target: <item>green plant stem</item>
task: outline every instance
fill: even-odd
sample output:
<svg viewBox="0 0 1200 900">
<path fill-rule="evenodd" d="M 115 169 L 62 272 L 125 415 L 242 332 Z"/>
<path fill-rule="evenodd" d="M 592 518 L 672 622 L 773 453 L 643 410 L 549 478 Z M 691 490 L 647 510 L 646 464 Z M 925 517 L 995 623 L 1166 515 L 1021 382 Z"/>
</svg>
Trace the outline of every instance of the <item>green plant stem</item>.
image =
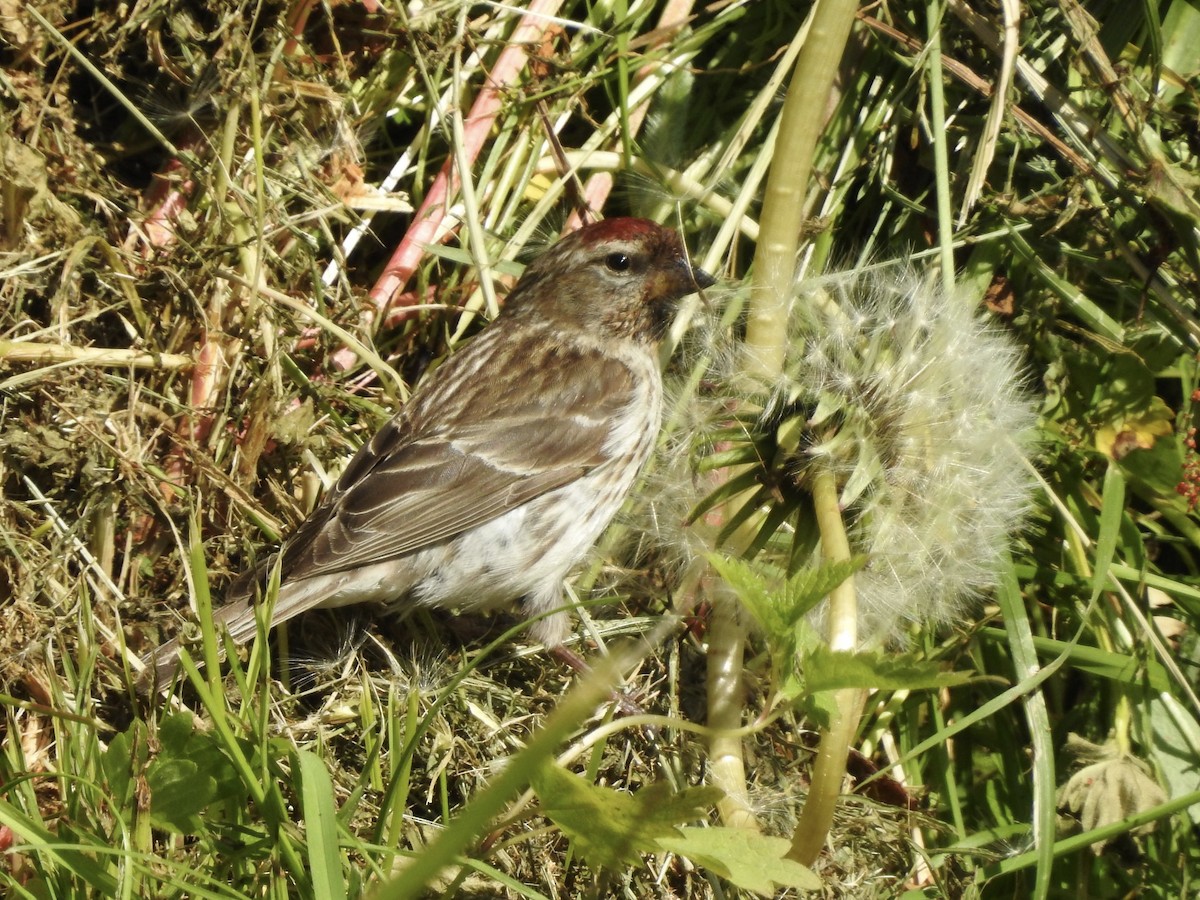
<svg viewBox="0 0 1200 900">
<path fill-rule="evenodd" d="M 831 719 L 830 727 L 821 731 L 819 748 L 812 775 L 808 795 L 792 838 L 792 845 L 785 857 L 810 867 L 820 854 L 832 824 L 837 801 L 845 775 L 848 749 L 856 733 L 867 693 L 859 689 L 844 689 L 836 692 L 835 699 L 836 707 Z"/>
<path fill-rule="evenodd" d="M 757 380 L 770 383 L 782 372 L 787 346 L 787 323 L 804 206 L 816 146 L 822 132 L 828 100 L 858 6 L 852 0 L 821 0 L 809 20 L 807 37 L 799 54 L 779 123 L 771 169 L 767 179 L 754 264 L 741 371 Z M 708 658 L 709 724 L 719 732 L 709 743 L 715 780 L 727 793 L 721 809 L 723 820 L 730 825 L 758 828 L 748 804 L 740 740 L 719 733 L 740 727 L 742 714 L 742 652 L 748 632 L 733 610 L 723 611 L 716 605 L 710 630 Z M 739 552 L 752 545 L 759 518 L 751 516 L 730 541 Z M 727 518 L 737 513 L 754 494 L 747 491 L 730 499 L 722 509 Z"/>
<path fill-rule="evenodd" d="M 866 696 L 860 688 L 837 690 L 835 697 L 835 709 L 828 729 L 821 730 L 819 747 L 808 795 L 792 838 L 792 846 L 786 856 L 807 866 L 812 864 L 819 854 L 829 831 L 845 774 L 849 747 L 856 733 Z M 829 469 L 822 467 L 814 474 L 812 492 L 816 517 L 821 535 L 822 556 L 828 562 L 849 561 L 851 550 L 841 514 L 836 479 Z M 857 645 L 857 597 L 852 576 L 841 583 L 829 596 L 829 645 L 833 650 L 853 651 Z"/>
<path fill-rule="evenodd" d="M 1080 851 L 1106 840 L 1130 833 L 1135 829 L 1172 816 L 1200 802 L 1200 791 L 1194 791 L 1171 799 L 1166 802 L 1102 827 L 1070 836 L 1054 843 L 1052 853 L 1055 858 Z M 1039 851 L 1035 849 L 1015 856 L 1009 856 L 983 872 L 985 879 L 1021 870 L 1036 864 Z"/>
<path fill-rule="evenodd" d="M 949 168 L 946 127 L 944 84 L 940 37 L 940 26 L 942 11 L 939 0 L 932 0 L 927 7 L 929 26 L 929 36 L 927 44 L 929 79 L 930 114 L 935 165 L 936 197 L 940 262 L 944 284 L 949 288 L 953 287 L 955 278 L 953 254 L 953 221 L 949 183 Z"/>
<path fill-rule="evenodd" d="M 821 549 L 823 560 L 832 563 L 848 562 L 851 558 L 852 552 L 841 514 L 839 492 L 835 476 L 829 468 L 822 466 L 815 471 L 812 483 L 812 492 L 815 513 L 821 537 Z M 850 575 L 830 593 L 828 604 L 829 646 L 832 650 L 853 651 L 857 648 L 857 633 L 858 611 L 854 577 Z"/>
<path fill-rule="evenodd" d="M 756 248 L 745 341 L 745 370 L 769 380 L 782 370 L 786 345 L 786 327 L 807 189 L 816 147 L 825 122 L 827 104 L 858 6 L 851 0 L 821 0 L 814 11 L 807 39 L 798 58 L 782 112 L 775 154 L 765 187 L 759 237 Z"/>
<path fill-rule="evenodd" d="M 747 636 L 745 626 L 739 620 L 734 602 L 729 600 L 713 604 L 707 653 L 707 724 L 715 731 L 709 740 L 710 781 L 725 793 L 718 805 L 721 820 L 726 826 L 760 830 L 749 803 L 740 733 L 744 703 L 742 676 L 744 645 Z"/>
</svg>

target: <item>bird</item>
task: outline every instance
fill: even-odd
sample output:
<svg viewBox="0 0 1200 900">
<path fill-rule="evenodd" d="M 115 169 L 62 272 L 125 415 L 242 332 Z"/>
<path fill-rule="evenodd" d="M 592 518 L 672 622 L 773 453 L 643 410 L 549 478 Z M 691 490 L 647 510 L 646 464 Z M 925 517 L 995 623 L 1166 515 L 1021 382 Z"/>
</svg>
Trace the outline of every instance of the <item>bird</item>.
<svg viewBox="0 0 1200 900">
<path fill-rule="evenodd" d="M 563 584 L 619 510 L 653 448 L 661 423 L 663 392 L 658 350 L 679 299 L 715 284 L 714 277 L 691 263 L 678 232 L 644 218 L 611 218 L 590 223 L 565 236 L 527 266 L 494 321 L 422 379 L 401 409 L 357 452 L 317 507 L 264 563 L 234 582 L 212 619 L 240 644 L 256 634 L 255 607 L 271 569 L 278 566 L 280 583 L 270 622 L 272 628 L 310 609 L 376 602 L 395 608 L 440 607 L 472 611 L 516 606 L 530 623 L 531 636 L 550 648 L 560 646 L 573 625 L 562 599 Z M 146 654 L 140 687 L 168 685 L 178 669 L 178 637 Z"/>
</svg>

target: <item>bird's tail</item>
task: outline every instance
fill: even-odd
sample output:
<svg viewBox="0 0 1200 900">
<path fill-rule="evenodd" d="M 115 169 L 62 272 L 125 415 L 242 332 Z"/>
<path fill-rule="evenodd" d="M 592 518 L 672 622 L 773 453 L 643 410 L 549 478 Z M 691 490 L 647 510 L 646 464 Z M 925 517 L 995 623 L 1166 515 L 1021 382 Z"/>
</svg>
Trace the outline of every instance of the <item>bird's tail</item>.
<svg viewBox="0 0 1200 900">
<path fill-rule="evenodd" d="M 236 644 L 247 643 L 256 634 L 256 610 L 259 598 L 263 595 L 265 582 L 273 564 L 273 560 L 235 581 L 228 590 L 230 601 L 213 612 L 213 625 L 219 632 L 222 626 Z M 279 588 L 268 627 L 273 628 L 308 610 L 321 605 L 328 599 L 329 587 L 323 578 L 309 578 L 285 583 Z M 176 638 L 161 645 L 143 658 L 145 668 L 138 678 L 137 689 L 144 693 L 167 688 L 175 677 L 179 666 L 180 641 Z"/>
<path fill-rule="evenodd" d="M 159 646 L 143 657 L 142 661 L 145 667 L 139 676 L 136 685 L 139 692 L 148 693 L 166 689 L 175 678 L 179 667 L 180 639 L 175 638 Z M 223 605 L 212 613 L 213 624 L 219 635 L 223 626 L 235 643 L 245 643 L 255 634 L 255 605 L 248 594 Z"/>
</svg>

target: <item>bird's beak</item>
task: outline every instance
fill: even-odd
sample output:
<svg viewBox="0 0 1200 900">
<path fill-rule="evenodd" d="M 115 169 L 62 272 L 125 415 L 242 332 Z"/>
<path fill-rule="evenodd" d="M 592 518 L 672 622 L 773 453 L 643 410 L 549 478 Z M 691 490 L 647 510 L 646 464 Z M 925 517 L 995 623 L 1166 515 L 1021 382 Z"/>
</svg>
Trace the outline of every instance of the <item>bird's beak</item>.
<svg viewBox="0 0 1200 900">
<path fill-rule="evenodd" d="M 716 283 L 717 279 L 702 269 L 695 267 L 690 267 L 691 279 L 695 286 L 694 290 L 702 290 L 712 286 Z"/>
<path fill-rule="evenodd" d="M 664 269 L 659 277 L 657 294 L 663 298 L 676 300 L 716 284 L 716 279 L 700 268 L 694 267 L 685 259 L 681 257 L 676 260 L 675 264 Z"/>
</svg>

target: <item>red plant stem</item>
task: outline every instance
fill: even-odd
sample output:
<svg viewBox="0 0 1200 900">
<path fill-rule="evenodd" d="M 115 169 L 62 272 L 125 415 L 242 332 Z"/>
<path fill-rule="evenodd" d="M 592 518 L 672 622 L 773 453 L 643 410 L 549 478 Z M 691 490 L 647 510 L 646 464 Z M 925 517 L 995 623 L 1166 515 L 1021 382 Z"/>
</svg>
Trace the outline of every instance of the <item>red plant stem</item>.
<svg viewBox="0 0 1200 900">
<path fill-rule="evenodd" d="M 294 55 L 300 44 L 300 37 L 303 33 L 310 15 L 316 4 L 316 0 L 301 0 L 289 11 L 285 25 L 285 31 L 289 36 L 284 44 L 283 51 L 272 74 L 272 81 L 277 83 L 285 80 L 286 72 L 284 60 Z"/>
<path fill-rule="evenodd" d="M 213 416 L 210 410 L 213 405 L 213 397 L 224 371 L 223 353 L 219 343 L 205 333 L 192 372 L 189 395 L 189 405 L 193 415 L 184 417 L 178 424 L 160 488 L 164 501 L 169 502 L 174 498 L 176 484 L 182 480 L 190 465 L 189 453 L 190 448 L 206 440 L 212 428 Z"/>
<path fill-rule="evenodd" d="M 142 230 L 145 243 L 142 249 L 143 256 L 149 256 L 152 250 L 170 247 L 175 242 L 176 224 L 196 188 L 196 181 L 187 174 L 175 186 L 162 175 L 156 174 L 151 188 L 147 193 L 147 198 L 151 200 L 152 211 L 143 222 Z M 166 170 L 177 168 L 183 172 L 182 163 L 173 159 Z"/>
<path fill-rule="evenodd" d="M 139 228 L 131 227 L 125 242 L 125 249 L 132 251 L 136 247 L 142 258 L 148 258 L 157 251 L 172 246 L 176 239 L 176 227 L 180 214 L 186 207 L 196 188 L 196 180 L 180 158 L 170 158 L 160 171 L 155 173 L 143 196 L 141 206 L 148 211 Z M 203 134 L 196 127 L 190 127 L 176 141 L 177 148 L 190 152 L 204 144 Z"/>
</svg>

